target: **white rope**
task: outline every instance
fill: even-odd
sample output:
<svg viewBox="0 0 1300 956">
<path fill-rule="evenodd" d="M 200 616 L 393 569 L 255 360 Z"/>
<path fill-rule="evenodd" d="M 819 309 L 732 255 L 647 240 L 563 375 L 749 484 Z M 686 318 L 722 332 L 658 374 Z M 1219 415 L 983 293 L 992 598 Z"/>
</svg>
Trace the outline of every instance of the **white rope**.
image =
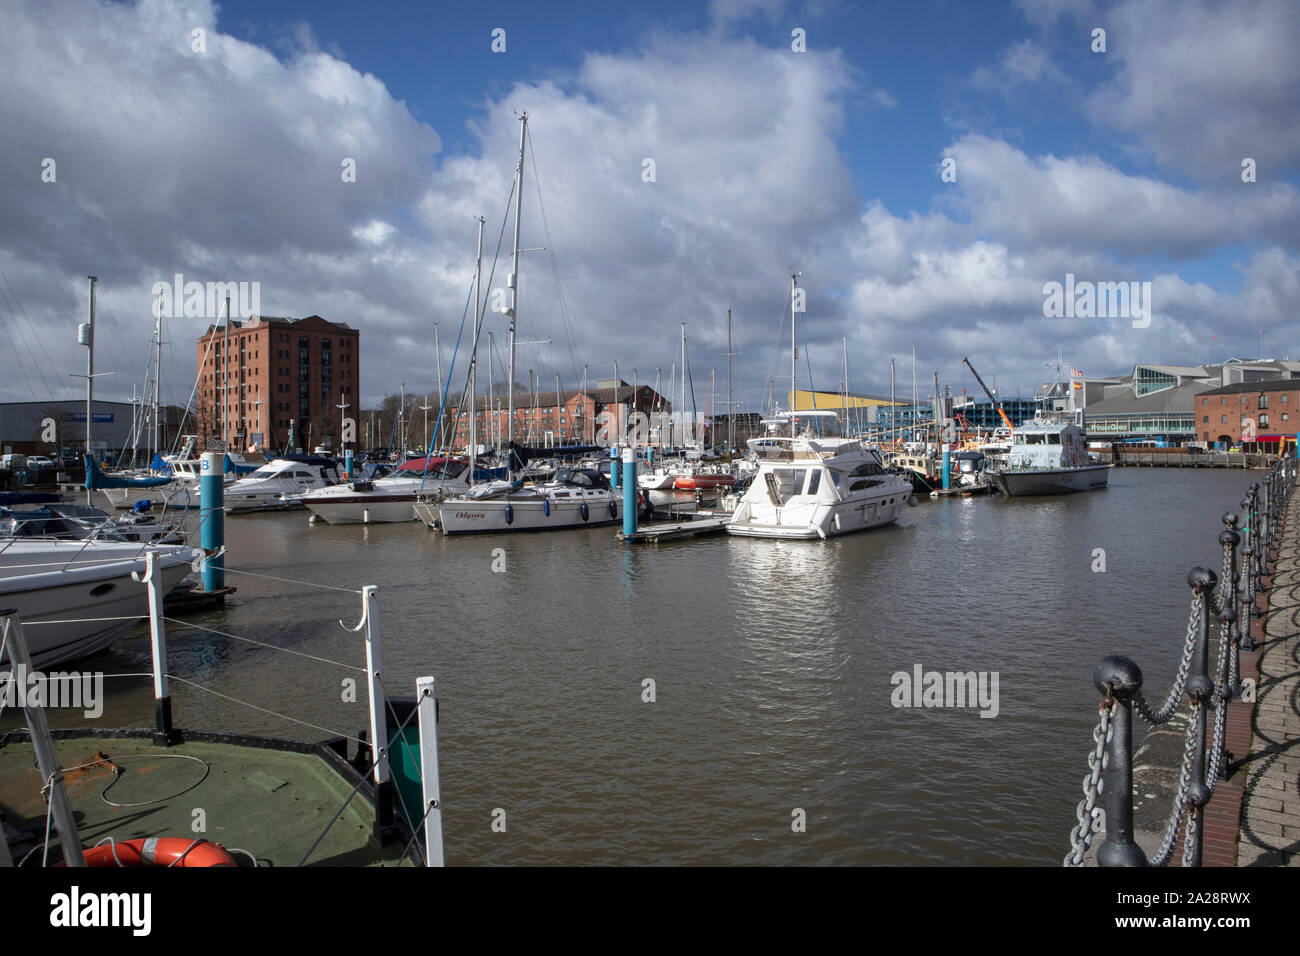
<svg viewBox="0 0 1300 956">
<path fill-rule="evenodd" d="M 239 573 L 302 586 L 312 587 L 361 595 L 362 591 L 358 589 L 340 587 L 279 577 L 253 571 L 226 567 L 214 570 L 222 570 L 226 573 Z"/>
<path fill-rule="evenodd" d="M 361 673 L 365 673 L 365 668 L 336 661 L 275 645 L 236 635 L 216 629 L 171 618 L 164 617 L 163 620 L 191 629 L 200 630 L 236 640 L 244 641 L 248 643 L 316 661 L 333 665 Z"/>
<path fill-rule="evenodd" d="M 324 733 L 346 738 L 361 745 L 366 743 L 354 736 L 292 717 L 219 692 L 181 677 L 169 674 L 168 678 L 206 692 L 232 702 L 246 706 L 266 714 L 306 726 Z"/>
</svg>

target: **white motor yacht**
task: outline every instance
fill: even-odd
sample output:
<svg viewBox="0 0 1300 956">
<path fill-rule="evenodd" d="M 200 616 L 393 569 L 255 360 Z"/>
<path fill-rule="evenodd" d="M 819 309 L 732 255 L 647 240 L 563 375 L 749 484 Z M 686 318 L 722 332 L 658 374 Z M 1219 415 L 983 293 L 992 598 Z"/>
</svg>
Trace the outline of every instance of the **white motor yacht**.
<svg viewBox="0 0 1300 956">
<path fill-rule="evenodd" d="M 248 475 L 223 489 L 224 510 L 230 514 L 301 507 L 300 496 L 304 493 L 339 482 L 340 476 L 337 464 L 334 460 L 326 457 L 302 455 L 275 459 Z"/>
<path fill-rule="evenodd" d="M 897 520 L 913 491 L 909 479 L 886 471 L 877 452 L 862 445 L 858 439 L 768 436 L 749 440 L 748 445 L 758 462 L 758 473 L 741 499 L 726 530 L 732 534 L 767 538 L 822 539 L 890 524 Z"/>
</svg>

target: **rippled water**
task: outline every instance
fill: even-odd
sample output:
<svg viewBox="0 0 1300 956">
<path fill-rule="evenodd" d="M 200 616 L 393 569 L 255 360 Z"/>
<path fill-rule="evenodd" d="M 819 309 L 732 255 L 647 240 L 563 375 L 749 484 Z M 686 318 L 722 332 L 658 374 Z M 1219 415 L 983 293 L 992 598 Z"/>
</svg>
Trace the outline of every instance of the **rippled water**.
<svg viewBox="0 0 1300 956">
<path fill-rule="evenodd" d="M 417 675 L 437 677 L 447 859 L 455 864 L 668 864 L 843 863 L 1058 864 L 1066 849 L 1097 706 L 1090 670 L 1107 653 L 1124 652 L 1138 660 L 1154 693 L 1163 693 L 1176 667 L 1189 598 L 1185 574 L 1195 563 L 1218 567 L 1220 514 L 1234 509 L 1256 472 L 1114 469 L 1108 490 L 1060 498 L 923 501 L 895 527 L 819 543 L 714 537 L 656 547 L 622 547 L 608 528 L 535 535 L 446 538 L 419 525 L 310 527 L 303 512 L 230 518 L 225 526 L 231 567 L 343 587 L 379 584 L 386 683 L 390 693 L 412 695 Z M 354 736 L 367 723 L 365 702 L 343 703 L 340 680 L 355 673 L 218 635 L 190 633 L 172 640 L 170 671 L 225 694 Z M 209 627 L 356 666 L 364 665 L 362 645 L 336 622 L 357 623 L 360 596 L 231 573 L 239 591 L 226 609 L 195 618 Z M 918 664 L 927 670 L 999 672 L 999 714 L 987 720 L 975 709 L 895 709 L 890 675 Z M 186 686 L 175 686 L 177 724 L 317 739 L 320 733 Z M 104 721 L 141 725 L 153 719 L 147 684 L 118 680 Z M 82 666 L 128 673 L 148 669 L 148 631 L 140 630 Z M 794 808 L 806 811 L 807 833 L 791 832 Z M 495 808 L 506 810 L 506 833 L 490 830 Z M 656 702 L 642 702 L 644 679 L 655 680 Z M 496 548 L 505 549 L 505 573 L 491 571 Z M 1105 550 L 1106 573 L 1092 571 L 1097 548 Z"/>
</svg>

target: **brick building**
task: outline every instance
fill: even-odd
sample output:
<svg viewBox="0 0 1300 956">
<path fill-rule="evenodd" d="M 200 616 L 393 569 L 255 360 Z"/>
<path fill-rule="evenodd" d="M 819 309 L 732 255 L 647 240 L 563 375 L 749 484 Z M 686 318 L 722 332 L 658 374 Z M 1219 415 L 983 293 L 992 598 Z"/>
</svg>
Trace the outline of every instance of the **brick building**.
<svg viewBox="0 0 1300 956">
<path fill-rule="evenodd" d="M 359 415 L 359 332 L 343 323 L 330 322 L 316 315 L 298 319 L 254 315 L 245 321 L 211 327 L 197 342 L 199 377 L 197 424 L 201 443 L 225 436 L 229 449 L 279 451 L 289 448 L 290 425 L 294 436 L 293 447 L 307 449 L 328 441 L 336 451 L 341 449 L 341 402 L 351 406 L 346 413 L 355 420 Z"/>
<path fill-rule="evenodd" d="M 1293 444 L 1300 429 L 1300 377 L 1274 380 L 1241 382 L 1199 393 L 1195 398 L 1195 424 L 1198 440 L 1212 446 L 1230 447 L 1240 444 L 1245 452 L 1277 452 L 1282 440 Z"/>
<path fill-rule="evenodd" d="M 515 439 L 518 443 L 545 446 L 595 443 L 606 444 L 601 433 L 620 435 L 630 422 L 629 414 L 634 411 L 646 415 L 647 426 L 653 413 L 671 414 L 672 406 L 647 385 L 634 388 L 623 381 L 603 380 L 595 388 L 529 393 L 515 392 Z M 479 397 L 476 406 L 476 427 L 479 445 L 504 444 L 508 431 L 508 403 L 506 393 L 491 396 L 490 409 L 487 397 Z M 469 445 L 469 411 L 466 407 L 459 416 L 453 446 L 459 450 Z M 457 408 L 449 405 L 449 420 L 456 420 Z M 663 444 L 652 435 L 651 444 Z"/>
</svg>

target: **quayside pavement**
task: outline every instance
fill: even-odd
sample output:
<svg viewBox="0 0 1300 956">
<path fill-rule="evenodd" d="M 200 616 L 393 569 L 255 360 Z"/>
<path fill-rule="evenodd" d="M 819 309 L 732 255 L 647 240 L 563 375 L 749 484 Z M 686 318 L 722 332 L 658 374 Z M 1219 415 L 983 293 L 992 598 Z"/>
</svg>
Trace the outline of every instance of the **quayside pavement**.
<svg viewBox="0 0 1300 956">
<path fill-rule="evenodd" d="M 1266 579 L 1267 611 L 1254 625 L 1256 651 L 1242 651 L 1241 677 L 1255 679 L 1256 693 L 1249 724 L 1229 714 L 1229 751 L 1248 754 L 1240 760 L 1233 782 L 1240 782 L 1240 813 L 1235 865 L 1300 867 L 1300 494 L 1294 494 L 1288 503 L 1271 583 Z M 1252 704 L 1232 704 L 1233 709 L 1251 710 Z M 1248 752 L 1243 743 L 1249 732 Z"/>
</svg>

